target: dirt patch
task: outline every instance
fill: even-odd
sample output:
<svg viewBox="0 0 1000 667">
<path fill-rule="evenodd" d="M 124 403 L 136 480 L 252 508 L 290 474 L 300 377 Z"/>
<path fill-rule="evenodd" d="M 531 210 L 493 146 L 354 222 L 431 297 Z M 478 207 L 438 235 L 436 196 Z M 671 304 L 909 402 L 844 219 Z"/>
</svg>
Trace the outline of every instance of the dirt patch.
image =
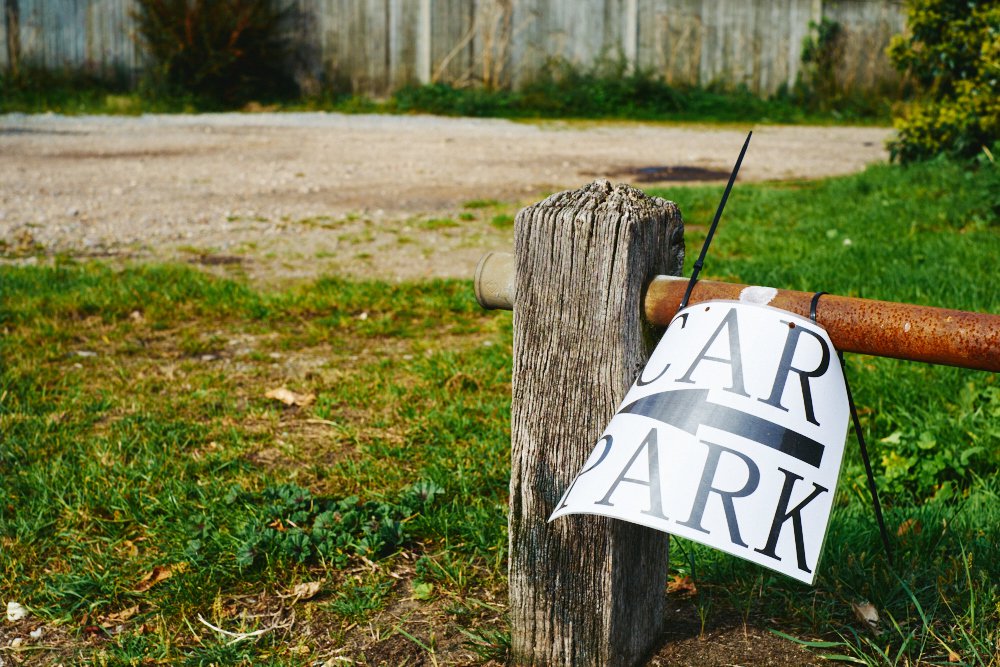
<svg viewBox="0 0 1000 667">
<path fill-rule="evenodd" d="M 0 116 L 0 254 L 19 256 L 60 253 L 86 257 L 126 257 L 132 260 L 191 260 L 215 270 L 271 284 L 334 274 L 402 280 L 436 277 L 470 278 L 482 253 L 512 245 L 511 214 L 553 191 L 578 187 L 600 176 L 633 183 L 712 182 L 726 179 L 745 136 L 745 129 L 640 123 L 518 122 L 430 117 L 265 113 L 126 117 Z M 757 128 L 740 176 L 741 180 L 809 179 L 852 172 L 888 157 L 883 145 L 892 131 L 885 128 L 766 126 Z M 488 206 L 468 209 L 465 204 L 486 201 Z"/>
<path fill-rule="evenodd" d="M 765 667 L 817 667 L 825 662 L 802 647 L 779 637 L 757 625 L 757 619 L 752 618 L 745 620 L 733 614 L 718 612 L 710 615 L 708 624 L 702 627 L 694 602 L 672 599 L 667 613 L 666 630 L 663 636 L 663 645 L 648 663 L 649 667 L 728 667 L 734 665 Z"/>
<path fill-rule="evenodd" d="M 246 261 L 245 257 L 229 255 L 220 255 L 202 254 L 188 260 L 189 263 L 207 266 L 217 266 L 238 265 L 242 264 Z"/>
<path fill-rule="evenodd" d="M 647 184 L 690 183 L 695 182 L 699 183 L 721 181 L 726 181 L 731 173 L 724 170 L 678 165 L 626 167 L 610 171 L 609 175 L 616 179 L 623 179 L 635 183 Z"/>
</svg>

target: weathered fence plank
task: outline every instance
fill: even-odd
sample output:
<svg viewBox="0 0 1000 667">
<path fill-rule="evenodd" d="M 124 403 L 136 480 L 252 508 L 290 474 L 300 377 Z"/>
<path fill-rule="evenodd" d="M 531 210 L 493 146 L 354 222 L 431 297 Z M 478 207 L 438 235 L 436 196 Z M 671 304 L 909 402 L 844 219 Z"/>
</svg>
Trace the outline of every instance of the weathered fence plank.
<svg viewBox="0 0 1000 667">
<path fill-rule="evenodd" d="M 683 224 L 675 204 L 647 196 L 630 186 L 599 181 L 579 190 L 560 193 L 520 212 L 515 223 L 516 291 L 512 401 L 512 462 L 510 506 L 510 577 L 512 648 L 515 662 L 525 664 L 628 665 L 637 663 L 653 648 L 662 628 L 668 563 L 666 535 L 650 529 L 602 517 L 573 516 L 546 522 L 644 363 L 654 342 L 642 317 L 642 289 L 657 273 L 678 274 L 683 262 Z"/>
<path fill-rule="evenodd" d="M 349 86 L 354 92 L 381 95 L 416 81 L 523 85 L 556 58 L 584 68 L 604 58 L 620 58 L 673 84 L 745 86 L 765 95 L 794 84 L 801 69 L 802 43 L 813 23 L 825 16 L 843 26 L 842 58 L 837 73 L 844 88 L 879 92 L 899 78 L 884 56 L 884 46 L 905 24 L 902 0 L 281 0 L 297 10 L 294 28 L 287 31 L 299 59 L 295 67 L 312 86 Z M 136 73 L 141 64 L 131 16 L 137 0 L 0 0 L 0 68 L 8 70 L 17 65 L 51 70 L 78 69 L 101 74 Z"/>
<path fill-rule="evenodd" d="M 0 4 L 0 68 L 5 72 L 11 72 L 16 74 L 18 66 L 19 39 L 19 9 L 18 0 L 3 0 Z"/>
<path fill-rule="evenodd" d="M 867 2 L 863 0 L 825 0 L 822 13 L 826 18 L 839 24 L 843 30 L 843 41 L 840 46 L 842 57 L 839 63 L 837 74 L 840 84 L 845 88 L 878 92 L 886 87 L 899 86 L 900 80 L 897 73 L 883 53 L 887 44 L 886 36 L 902 33 L 905 29 L 905 15 L 899 3 L 885 2 Z"/>
<path fill-rule="evenodd" d="M 513 81 L 516 86 L 529 81 L 553 59 L 581 66 L 587 66 L 602 58 L 614 60 L 626 56 L 625 27 L 627 9 L 625 0 L 581 0 L 571 3 L 540 0 L 522 0 L 515 5 L 513 22 L 515 29 L 511 54 Z"/>
<path fill-rule="evenodd" d="M 134 22 L 132 18 L 133 0 L 0 0 L 4 38 L 0 66 L 9 71 L 14 68 L 59 71 L 81 70 L 92 74 L 110 77 L 121 75 L 132 76 L 136 72 L 139 62 L 134 35 Z"/>
<path fill-rule="evenodd" d="M 471 75 L 474 59 L 473 32 L 476 20 L 476 3 L 465 0 L 433 0 L 431 19 L 431 60 L 430 67 L 432 81 L 456 81 Z"/>
<path fill-rule="evenodd" d="M 407 85 L 418 83 L 417 65 L 419 50 L 418 40 L 420 36 L 420 3 L 413 0 L 391 0 L 389 11 L 389 48 L 387 89 L 394 90 Z"/>
</svg>

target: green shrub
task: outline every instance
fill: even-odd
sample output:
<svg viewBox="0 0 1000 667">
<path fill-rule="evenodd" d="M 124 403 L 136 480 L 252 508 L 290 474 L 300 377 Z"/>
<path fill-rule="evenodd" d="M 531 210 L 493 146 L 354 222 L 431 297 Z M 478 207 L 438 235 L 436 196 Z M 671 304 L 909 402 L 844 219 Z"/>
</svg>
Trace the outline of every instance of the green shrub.
<svg viewBox="0 0 1000 667">
<path fill-rule="evenodd" d="M 268 100 L 294 94 L 294 84 L 287 72 L 288 48 L 279 32 L 288 14 L 276 0 L 139 0 L 134 14 L 141 44 L 151 61 L 148 85 L 154 94 L 173 96 L 192 96 L 207 105 L 236 106 L 251 100 Z"/>
<path fill-rule="evenodd" d="M 666 113 L 682 111 L 686 105 L 682 93 L 666 83 L 651 72 L 630 70 L 626 60 L 601 59 L 589 69 L 582 69 L 566 61 L 554 60 L 531 82 L 524 86 L 521 92 L 525 103 L 550 115 L 574 117 L 600 117 L 604 116 L 653 117 Z"/>
<path fill-rule="evenodd" d="M 480 117 L 491 117 L 511 115 L 519 115 L 518 94 L 508 91 L 491 91 L 481 88 L 458 89 L 447 84 L 437 83 L 421 86 L 406 86 L 395 92 L 393 96 L 393 105 L 396 110 L 402 112 L 420 112 L 441 115 Z"/>
<path fill-rule="evenodd" d="M 895 122 L 899 137 L 890 143 L 892 158 L 904 162 L 925 159 L 941 154 L 969 157 L 1000 139 L 1000 97 L 997 93 L 1000 76 L 1000 4 L 992 0 L 910 0 L 908 15 L 909 36 L 896 36 L 888 49 L 888 54 L 896 67 L 913 77 L 922 90 L 920 98 L 905 107 Z"/>
<path fill-rule="evenodd" d="M 690 106 L 683 93 L 647 72 L 631 72 L 624 60 L 602 59 L 591 67 L 584 69 L 563 60 L 553 59 L 535 78 L 516 91 L 479 88 L 457 88 L 444 84 L 403 88 L 394 94 L 395 108 L 400 111 L 423 111 L 437 114 L 488 117 L 500 116 L 590 118 L 618 117 L 635 118 L 653 118 L 684 111 Z"/>
<path fill-rule="evenodd" d="M 395 92 L 388 108 L 393 111 L 482 117 L 671 120 L 734 122 L 792 122 L 840 120 L 869 121 L 888 121 L 888 104 L 884 98 L 841 90 L 833 74 L 840 47 L 837 25 L 827 22 L 814 28 L 821 33 L 811 42 L 807 80 L 803 80 L 791 91 L 784 87 L 767 99 L 743 87 L 676 85 L 667 84 L 654 70 L 631 70 L 624 59 L 603 58 L 586 68 L 560 59 L 552 59 L 534 78 L 515 90 L 474 87 L 461 88 L 442 83 L 405 87 Z M 824 83 L 822 102 L 817 91 L 819 77 Z"/>
</svg>

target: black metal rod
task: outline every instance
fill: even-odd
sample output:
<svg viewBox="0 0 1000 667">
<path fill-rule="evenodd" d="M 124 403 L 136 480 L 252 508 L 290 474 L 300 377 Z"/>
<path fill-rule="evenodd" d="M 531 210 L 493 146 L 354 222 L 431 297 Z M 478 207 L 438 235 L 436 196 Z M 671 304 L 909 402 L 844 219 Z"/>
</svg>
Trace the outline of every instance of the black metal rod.
<svg viewBox="0 0 1000 667">
<path fill-rule="evenodd" d="M 722 197 L 698 258 L 694 264 L 691 277 L 680 306 L 681 310 L 687 305 L 691 292 L 697 280 L 715 232 L 740 168 L 752 136 L 752 131 L 750 131 L 741 150 Z"/>
</svg>

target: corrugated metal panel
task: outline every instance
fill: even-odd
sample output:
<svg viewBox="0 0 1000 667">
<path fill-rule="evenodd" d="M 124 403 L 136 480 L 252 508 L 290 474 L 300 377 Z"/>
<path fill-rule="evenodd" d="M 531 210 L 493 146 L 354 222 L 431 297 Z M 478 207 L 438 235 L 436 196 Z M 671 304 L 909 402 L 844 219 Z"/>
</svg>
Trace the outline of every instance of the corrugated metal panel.
<svg viewBox="0 0 1000 667">
<path fill-rule="evenodd" d="M 904 28 L 905 14 L 902 0 L 283 0 L 296 14 L 286 33 L 296 42 L 296 76 L 304 86 L 348 87 L 357 92 L 379 95 L 422 78 L 459 83 L 482 82 L 523 84 L 555 58 L 586 68 L 601 59 L 626 58 L 641 70 L 654 73 L 670 83 L 742 85 L 761 93 L 772 93 L 783 85 L 793 85 L 800 71 L 802 42 L 808 35 L 810 22 L 825 16 L 841 24 L 845 31 L 844 59 L 837 75 L 845 85 L 868 90 L 898 79 L 883 54 L 890 37 Z M 55 70 L 80 69 L 99 74 L 134 73 L 141 67 L 132 15 L 136 0 L 0 0 L 0 67 L 10 68 L 10 52 L 19 48 L 21 65 Z M 10 8 L 19 7 L 19 28 L 15 35 L 7 35 Z"/>
</svg>

